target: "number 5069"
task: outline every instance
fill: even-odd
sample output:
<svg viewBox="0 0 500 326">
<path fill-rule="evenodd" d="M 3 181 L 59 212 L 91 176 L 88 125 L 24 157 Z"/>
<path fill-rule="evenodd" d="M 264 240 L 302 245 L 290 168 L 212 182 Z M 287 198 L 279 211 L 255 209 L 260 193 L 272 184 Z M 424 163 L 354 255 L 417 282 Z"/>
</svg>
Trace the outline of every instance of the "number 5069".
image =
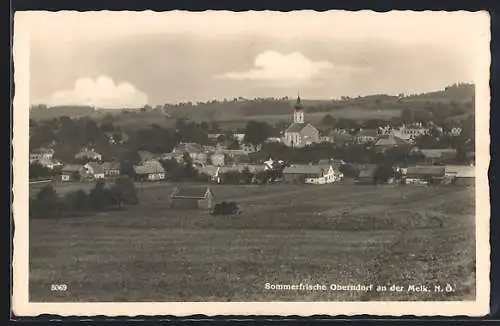
<svg viewBox="0 0 500 326">
<path fill-rule="evenodd" d="M 51 291 L 66 291 L 67 289 L 67 285 L 65 284 L 51 284 Z"/>
</svg>

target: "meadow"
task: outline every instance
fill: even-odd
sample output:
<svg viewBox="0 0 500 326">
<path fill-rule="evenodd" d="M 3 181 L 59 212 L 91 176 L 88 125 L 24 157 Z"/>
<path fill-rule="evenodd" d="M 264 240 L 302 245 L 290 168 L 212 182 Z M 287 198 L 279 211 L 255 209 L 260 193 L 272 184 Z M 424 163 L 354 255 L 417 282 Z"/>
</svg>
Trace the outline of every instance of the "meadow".
<svg viewBox="0 0 500 326">
<path fill-rule="evenodd" d="M 170 209 L 168 197 L 175 185 L 167 183 L 138 189 L 142 204 L 119 212 L 107 212 L 88 217 L 30 220 L 30 302 L 125 301 L 366 301 L 391 300 L 473 300 L 475 296 L 475 226 L 474 189 L 469 187 L 383 186 L 339 184 L 310 186 L 290 185 L 212 186 L 217 201 L 237 201 L 243 214 L 232 216 L 211 216 L 207 211 L 183 211 Z M 432 289 L 437 285 L 452 284 L 454 292 L 299 291 L 265 290 L 265 284 L 363 284 L 404 286 L 426 284 Z M 50 292 L 50 285 L 66 283 L 69 289 L 64 292 Z"/>
</svg>

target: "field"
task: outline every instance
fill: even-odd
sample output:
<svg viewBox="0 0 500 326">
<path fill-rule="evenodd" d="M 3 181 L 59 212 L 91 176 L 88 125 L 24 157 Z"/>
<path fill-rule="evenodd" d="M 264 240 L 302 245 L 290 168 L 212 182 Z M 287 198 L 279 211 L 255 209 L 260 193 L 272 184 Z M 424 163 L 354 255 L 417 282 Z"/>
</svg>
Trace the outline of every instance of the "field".
<svg viewBox="0 0 500 326">
<path fill-rule="evenodd" d="M 265 186 L 212 186 L 217 201 L 230 200 L 238 202 L 243 214 L 235 216 L 214 217 L 203 211 L 177 211 L 169 208 L 168 197 L 173 185 L 167 184 L 140 189 L 141 205 L 121 212 L 107 212 L 96 216 L 60 219 L 32 220 L 30 226 L 30 302 L 81 301 L 288 301 L 473 300 L 475 296 L 475 255 L 474 188 L 409 186 L 367 186 L 343 184 L 312 186 L 269 185 Z M 276 284 L 352 284 L 375 285 L 374 291 L 315 291 L 265 290 L 265 283 Z M 406 291 L 408 285 L 427 284 L 432 291 L 427 293 Z M 67 292 L 50 292 L 50 285 L 67 283 Z M 434 292 L 434 285 L 445 287 L 448 282 L 453 288 L 453 292 Z M 399 292 L 389 291 L 391 285 L 403 286 L 406 290 Z M 387 292 L 375 292 L 377 285 L 387 286 Z"/>
</svg>

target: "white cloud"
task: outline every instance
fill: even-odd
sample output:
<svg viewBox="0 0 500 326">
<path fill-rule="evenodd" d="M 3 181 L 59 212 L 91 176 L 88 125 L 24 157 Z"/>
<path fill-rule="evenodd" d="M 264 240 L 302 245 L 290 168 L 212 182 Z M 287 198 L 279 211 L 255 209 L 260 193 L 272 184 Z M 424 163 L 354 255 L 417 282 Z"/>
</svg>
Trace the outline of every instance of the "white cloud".
<svg viewBox="0 0 500 326">
<path fill-rule="evenodd" d="M 288 54 L 283 54 L 273 51 L 265 51 L 257 56 L 254 62 L 254 68 L 246 71 L 238 72 L 229 72 L 215 76 L 218 78 L 236 80 L 263 80 L 267 81 L 292 80 L 308 80 L 317 75 L 325 70 L 329 70 L 334 68 L 330 62 L 324 61 L 320 61 L 314 62 L 303 55 L 299 52 L 295 52 Z"/>
<path fill-rule="evenodd" d="M 81 78 L 76 81 L 73 89 L 69 90 L 61 90 L 54 93 L 51 97 L 48 104 L 52 106 L 61 105 L 91 105 L 100 108 L 135 108 L 142 107 L 147 104 L 148 98 L 146 94 L 138 90 L 131 84 L 126 82 L 117 84 L 110 78 L 105 76 L 101 76 L 94 80 L 90 78 Z"/>
</svg>

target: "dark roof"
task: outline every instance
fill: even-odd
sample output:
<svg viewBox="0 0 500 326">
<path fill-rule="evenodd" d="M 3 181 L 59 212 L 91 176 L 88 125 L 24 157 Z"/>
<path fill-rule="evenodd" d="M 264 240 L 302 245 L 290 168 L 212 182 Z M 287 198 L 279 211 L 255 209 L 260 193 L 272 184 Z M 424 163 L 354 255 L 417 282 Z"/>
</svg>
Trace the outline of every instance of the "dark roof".
<svg viewBox="0 0 500 326">
<path fill-rule="evenodd" d="M 363 166 L 360 166 L 360 171 L 358 175 L 358 177 L 374 177 L 375 171 L 377 170 L 378 166 L 379 165 L 373 164 L 367 164 Z"/>
<path fill-rule="evenodd" d="M 423 176 L 444 176 L 445 172 L 445 167 L 443 166 L 417 166 L 413 167 L 408 167 L 406 172 L 406 176 L 414 177 Z"/>
<path fill-rule="evenodd" d="M 299 132 L 308 124 L 306 123 L 293 123 L 284 131 L 287 132 Z"/>
<path fill-rule="evenodd" d="M 448 158 L 452 159 L 456 156 L 457 152 L 455 149 L 448 148 L 446 149 L 421 149 L 420 152 L 427 158 Z"/>
<path fill-rule="evenodd" d="M 176 198 L 197 199 L 202 199 L 206 198 L 206 197 L 211 190 L 209 187 L 200 187 L 188 186 L 185 186 L 181 187 L 177 187 L 175 188 L 173 194 L 172 192 L 171 198 L 178 199 Z"/>
</svg>

